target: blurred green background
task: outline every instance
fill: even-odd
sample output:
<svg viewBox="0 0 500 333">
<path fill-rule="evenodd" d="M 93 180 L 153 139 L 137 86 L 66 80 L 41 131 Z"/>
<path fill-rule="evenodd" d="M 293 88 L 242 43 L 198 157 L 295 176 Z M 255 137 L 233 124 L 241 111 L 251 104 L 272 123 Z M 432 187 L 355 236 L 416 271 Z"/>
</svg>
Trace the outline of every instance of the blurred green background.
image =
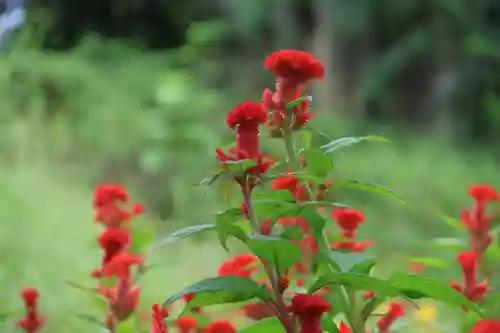
<svg viewBox="0 0 500 333">
<path fill-rule="evenodd" d="M 310 87 L 318 115 L 311 125 L 333 137 L 372 134 L 390 137 L 392 145 L 364 144 L 335 156 L 339 176 L 384 184 L 407 199 L 407 207 L 384 197 L 358 192 L 337 193 L 339 200 L 364 210 L 368 218 L 360 237 L 378 241 L 374 250 L 392 262 L 402 260 L 401 252 L 431 254 L 424 244 L 431 237 L 447 237 L 451 232 L 438 216 L 441 211 L 457 217 L 460 207 L 470 204 L 465 191 L 474 183 L 500 184 L 497 174 L 499 152 L 495 143 L 500 137 L 500 2 L 493 0 L 375 0 L 296 0 L 254 1 L 228 0 L 49 0 L 28 2 L 28 19 L 21 29 L 12 34 L 0 53 L 0 186 L 1 308 L 19 310 L 18 289 L 28 284 L 41 288 L 43 309 L 51 318 L 49 332 L 67 332 L 68 324 L 89 333 L 88 324 L 72 317 L 70 312 L 90 313 L 94 310 L 83 294 L 64 284 L 67 279 L 90 285 L 89 273 L 99 262 L 99 253 L 92 244 L 100 229 L 92 221 L 91 198 L 93 187 L 100 182 L 119 182 L 129 187 L 135 199 L 145 205 L 149 215 L 136 221 L 154 226 L 160 236 L 170 229 L 210 219 L 210 213 L 224 206 L 218 193 L 190 186 L 211 172 L 215 165 L 214 148 L 231 143 L 232 133 L 225 127 L 224 116 L 236 104 L 247 99 L 259 100 L 264 87 L 274 87 L 273 77 L 262 69 L 263 58 L 274 50 L 286 48 L 308 49 L 324 62 L 328 72 L 324 81 Z M 217 247 L 215 238 L 168 247 L 150 258 L 156 268 L 144 277 L 145 309 L 187 283 L 216 272 L 216 266 L 226 255 Z M 283 147 L 276 143 L 269 145 L 269 152 L 283 157 Z M 13 332 L 8 322 L 0 331 Z"/>
</svg>

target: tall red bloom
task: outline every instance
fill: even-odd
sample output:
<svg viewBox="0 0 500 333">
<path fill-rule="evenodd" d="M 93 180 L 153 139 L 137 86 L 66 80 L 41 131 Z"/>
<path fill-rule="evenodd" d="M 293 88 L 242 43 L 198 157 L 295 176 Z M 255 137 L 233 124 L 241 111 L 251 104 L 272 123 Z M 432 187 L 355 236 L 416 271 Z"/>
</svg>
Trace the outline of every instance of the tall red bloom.
<svg viewBox="0 0 500 333">
<path fill-rule="evenodd" d="M 164 321 L 164 319 L 168 317 L 169 314 L 167 309 L 166 308 L 162 308 L 159 304 L 154 304 L 152 307 L 152 323 L 150 331 L 150 333 L 168 333 L 168 328 Z"/>
<path fill-rule="evenodd" d="M 127 203 L 129 199 L 126 190 L 122 187 L 118 185 L 103 184 L 96 187 L 94 194 L 93 204 L 95 211 L 95 220 L 105 226 L 110 227 L 120 227 L 134 216 L 143 212 L 144 210 L 139 204 L 134 204 L 131 211 L 126 210 L 122 206 Z"/>
<path fill-rule="evenodd" d="M 267 112 L 261 104 L 249 101 L 240 104 L 228 113 L 226 120 L 229 127 L 237 131 L 236 140 L 236 148 L 247 153 L 250 159 L 254 159 L 258 158 L 260 152 L 259 141 L 259 125 L 264 124 L 267 120 Z"/>
<path fill-rule="evenodd" d="M 382 317 L 377 321 L 377 326 L 380 332 L 381 333 L 389 333 L 390 331 L 390 327 L 398 318 L 403 316 L 404 314 L 404 310 L 402 306 L 400 304 L 396 303 L 392 303 L 390 306 L 389 311 Z"/>
<path fill-rule="evenodd" d="M 250 254 L 241 254 L 224 262 L 219 268 L 218 273 L 219 276 L 231 276 L 250 277 L 258 268 L 254 265 L 258 262 L 258 258 Z"/>
<path fill-rule="evenodd" d="M 271 111 L 271 119 L 268 125 L 272 137 L 282 137 L 284 129 L 299 129 L 309 122 L 312 116 L 308 110 L 309 104 L 309 100 L 307 99 L 292 108 L 291 112 L 287 112 L 286 108 L 288 103 L 301 97 L 305 85 L 310 81 L 314 79 L 322 79 L 324 76 L 324 66 L 308 52 L 295 50 L 281 50 L 270 55 L 265 59 L 264 66 L 275 75 L 277 79 L 276 86 L 276 92 L 266 89 L 263 96 L 263 103 L 266 108 Z"/>
<path fill-rule="evenodd" d="M 491 319 L 488 319 L 477 322 L 470 331 L 469 333 L 495 333 L 500 332 L 500 321 L 498 320 Z"/>
<path fill-rule="evenodd" d="M 100 235 L 97 240 L 100 246 L 103 251 L 103 256 L 102 267 L 106 266 L 112 259 L 116 255 L 125 249 L 131 242 L 130 231 L 126 229 L 116 228 L 106 228 Z"/>
<path fill-rule="evenodd" d="M 299 322 L 300 329 L 300 333 L 322 333 L 321 322 L 321 318 L 323 314 L 331 310 L 330 306 L 326 300 L 320 296 L 307 294 L 295 294 L 289 307 L 289 310 Z"/>
<path fill-rule="evenodd" d="M 470 300 L 474 302 L 479 302 L 483 300 L 488 290 L 487 282 L 477 283 L 478 260 L 478 256 L 476 252 L 465 252 L 461 253 L 457 256 L 457 260 L 460 264 L 462 268 L 463 277 L 463 281 L 462 286 L 452 281 L 450 284 L 453 288 L 462 293 Z"/>
<path fill-rule="evenodd" d="M 236 333 L 237 331 L 234 325 L 228 321 L 223 320 L 219 320 L 211 323 L 204 329 L 204 333 Z"/>
<path fill-rule="evenodd" d="M 27 333 L 35 333 L 40 331 L 46 322 L 46 318 L 39 315 L 38 310 L 38 304 L 39 293 L 37 289 L 31 288 L 27 288 L 22 290 L 21 296 L 25 304 L 26 312 L 24 317 L 18 321 L 17 321 L 16 325 Z"/>
<path fill-rule="evenodd" d="M 492 242 L 492 237 L 489 232 L 491 222 L 496 216 L 487 214 L 486 208 L 488 203 L 499 201 L 500 197 L 497 191 L 489 185 L 475 185 L 470 188 L 468 192 L 475 202 L 472 210 L 463 209 L 461 215 L 462 222 L 468 229 L 471 239 L 471 248 L 479 254 L 483 254 L 486 249 Z"/>
</svg>

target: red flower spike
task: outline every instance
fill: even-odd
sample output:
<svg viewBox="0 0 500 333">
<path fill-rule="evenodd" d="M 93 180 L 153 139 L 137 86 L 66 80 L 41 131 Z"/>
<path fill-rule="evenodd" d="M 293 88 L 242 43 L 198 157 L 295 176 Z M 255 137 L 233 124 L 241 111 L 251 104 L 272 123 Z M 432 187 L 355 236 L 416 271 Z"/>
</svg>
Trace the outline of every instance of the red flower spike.
<svg viewBox="0 0 500 333">
<path fill-rule="evenodd" d="M 237 331 L 234 325 L 228 321 L 222 320 L 217 320 L 219 321 L 215 321 L 210 324 L 205 328 L 204 333 L 236 333 Z"/>
<path fill-rule="evenodd" d="M 254 265 L 258 262 L 258 258 L 256 256 L 249 254 L 241 254 L 224 262 L 219 268 L 218 273 L 219 276 L 235 276 L 246 277 L 250 278 L 251 276 L 258 268 Z"/>
<path fill-rule="evenodd" d="M 471 197 L 477 202 L 486 203 L 498 201 L 500 200 L 500 196 L 496 190 L 490 185 L 475 185 L 470 188 L 468 192 Z"/>
<path fill-rule="evenodd" d="M 267 112 L 261 104 L 249 101 L 240 104 L 229 113 L 226 120 L 229 127 L 237 130 L 236 143 L 236 148 L 247 153 L 250 159 L 257 159 L 259 156 L 259 125 L 265 123 L 267 120 Z"/>
<path fill-rule="evenodd" d="M 25 316 L 16 322 L 16 326 L 20 328 L 27 333 L 36 333 L 40 331 L 43 327 L 47 320 L 45 317 L 41 317 L 38 312 L 37 302 L 39 297 L 39 291 L 33 288 L 27 288 L 22 290 L 21 295 L 22 299 L 25 304 L 26 312 Z"/>
<path fill-rule="evenodd" d="M 477 322 L 470 331 L 469 333 L 496 333 L 500 332 L 500 321 L 498 320 L 491 319 L 488 319 Z"/>
<path fill-rule="evenodd" d="M 182 316 L 177 320 L 175 324 L 178 329 L 179 329 L 179 333 L 188 333 L 192 332 L 196 330 L 198 326 L 198 323 L 196 319 L 192 317 L 188 316 Z"/>
<path fill-rule="evenodd" d="M 330 306 L 326 300 L 320 296 L 307 294 L 295 294 L 289 307 L 289 311 L 298 319 L 300 328 L 300 333 L 322 333 L 321 322 L 321 318 L 323 314 L 331 310 Z"/>
<path fill-rule="evenodd" d="M 108 277 L 112 276 L 116 276 L 121 279 L 130 280 L 131 276 L 131 267 L 135 265 L 139 266 L 143 265 L 143 261 L 141 257 L 125 252 L 115 255 L 109 263 L 103 268 L 103 272 L 104 276 Z"/>
<path fill-rule="evenodd" d="M 389 311 L 382 317 L 377 321 L 377 326 L 380 332 L 381 333 L 389 333 L 390 331 L 390 327 L 397 319 L 398 318 L 403 316 L 404 314 L 404 310 L 402 306 L 400 304 L 396 303 L 392 303 L 390 306 Z"/>
<path fill-rule="evenodd" d="M 168 317 L 169 314 L 167 309 L 163 308 L 159 305 L 155 303 L 152 307 L 152 324 L 151 328 L 150 333 L 168 333 L 168 328 L 164 321 L 164 319 Z"/>
</svg>

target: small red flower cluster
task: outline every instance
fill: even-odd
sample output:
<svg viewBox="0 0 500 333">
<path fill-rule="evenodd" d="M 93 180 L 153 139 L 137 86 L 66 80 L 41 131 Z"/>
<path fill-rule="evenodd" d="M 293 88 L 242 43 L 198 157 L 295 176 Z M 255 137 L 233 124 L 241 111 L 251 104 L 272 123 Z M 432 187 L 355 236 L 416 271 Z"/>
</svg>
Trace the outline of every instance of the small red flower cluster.
<svg viewBox="0 0 500 333">
<path fill-rule="evenodd" d="M 41 317 L 38 312 L 38 302 L 39 294 L 38 290 L 31 288 L 27 288 L 22 291 L 21 296 L 24 302 L 26 310 L 25 316 L 17 322 L 17 326 L 23 330 L 27 333 L 36 333 L 40 331 L 44 325 L 46 321 L 46 317 Z"/>
<path fill-rule="evenodd" d="M 475 202 L 472 210 L 463 209 L 461 214 L 462 222 L 466 227 L 469 233 L 470 239 L 470 251 L 459 253 L 457 259 L 462 268 L 463 278 L 462 285 L 452 281 L 450 285 L 458 291 L 464 294 L 470 300 L 474 302 L 479 302 L 483 301 L 488 290 L 487 281 L 477 282 L 480 263 L 484 253 L 493 240 L 490 234 L 490 223 L 496 217 L 492 215 L 488 215 L 486 209 L 488 204 L 500 200 L 500 196 L 494 188 L 489 185 L 474 185 L 469 190 L 469 194 Z"/>
<path fill-rule="evenodd" d="M 143 269 L 143 260 L 141 256 L 131 253 L 130 248 L 131 240 L 130 221 L 137 215 L 143 212 L 142 206 L 134 204 L 130 212 L 124 207 L 129 201 L 128 192 L 119 185 L 110 185 L 104 184 L 97 187 L 94 192 L 93 206 L 95 211 L 95 220 L 105 228 L 97 240 L 103 252 L 101 268 L 93 271 L 92 276 L 100 280 L 98 288 L 108 303 L 109 312 L 106 323 L 110 331 L 114 332 L 117 324 L 127 319 L 137 309 L 139 298 L 140 288 L 134 284 L 131 269 L 133 265 Z M 103 285 L 103 280 L 112 277 L 118 278 L 116 284 L 111 287 Z"/>
</svg>

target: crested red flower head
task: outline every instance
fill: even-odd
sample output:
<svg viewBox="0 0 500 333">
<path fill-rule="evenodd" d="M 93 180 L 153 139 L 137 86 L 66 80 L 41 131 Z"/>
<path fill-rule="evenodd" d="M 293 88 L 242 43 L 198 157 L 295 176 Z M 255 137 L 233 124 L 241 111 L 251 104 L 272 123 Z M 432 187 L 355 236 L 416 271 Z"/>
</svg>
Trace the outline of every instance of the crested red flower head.
<svg viewBox="0 0 500 333">
<path fill-rule="evenodd" d="M 93 204 L 95 211 L 95 220 L 103 225 L 107 227 L 113 227 L 117 228 L 122 226 L 126 222 L 130 220 L 134 216 L 140 214 L 144 211 L 143 207 L 137 204 L 134 204 L 131 211 L 126 210 L 121 206 L 127 203 L 129 199 L 127 191 L 119 185 L 101 184 L 94 189 L 94 195 Z"/>
<path fill-rule="evenodd" d="M 389 311 L 382 317 L 377 321 L 377 326 L 380 332 L 381 333 L 389 333 L 390 326 L 392 326 L 396 320 L 404 315 L 404 309 L 400 304 L 396 303 L 391 303 L 390 306 Z"/>
<path fill-rule="evenodd" d="M 175 324 L 178 329 L 179 329 L 179 333 L 187 333 L 192 332 L 196 330 L 198 326 L 198 323 L 196 319 L 192 317 L 188 316 L 182 316 L 177 320 Z"/>
<path fill-rule="evenodd" d="M 205 328 L 204 333 L 236 333 L 237 331 L 234 325 L 228 321 L 224 320 L 219 320 L 211 323 Z"/>
<path fill-rule="evenodd" d="M 321 62 L 315 58 L 311 53 L 305 51 L 295 50 L 281 50 L 271 54 L 265 59 L 264 66 L 267 70 L 271 71 L 276 77 L 292 80 L 301 83 L 305 83 L 313 79 L 323 79 L 325 72 L 324 68 Z"/>
<path fill-rule="evenodd" d="M 131 254 L 127 252 L 123 252 L 114 256 L 110 262 L 103 268 L 103 272 L 104 276 L 108 277 L 112 276 L 116 276 L 120 279 L 129 280 L 131 277 L 131 267 L 135 265 L 140 267 L 143 265 L 143 261 L 142 257 Z"/>
<path fill-rule="evenodd" d="M 219 276 L 235 276 L 246 277 L 250 278 L 251 276 L 258 268 L 254 265 L 258 262 L 258 258 L 256 256 L 249 254 L 241 254 L 224 262 L 219 268 L 218 273 Z"/>
<path fill-rule="evenodd" d="M 331 308 L 328 302 L 322 297 L 317 295 L 303 294 L 298 293 L 294 295 L 288 309 L 298 320 L 300 328 L 300 333 L 322 333 L 321 324 L 321 318 L 323 314 L 329 312 Z"/>
<path fill-rule="evenodd" d="M 495 333 L 500 332 L 500 320 L 488 319 L 484 320 L 482 320 L 476 323 L 472 328 L 469 333 Z"/>
<path fill-rule="evenodd" d="M 25 305 L 26 312 L 24 317 L 17 321 L 16 325 L 27 333 L 35 333 L 40 331 L 47 321 L 45 317 L 41 317 L 38 312 L 38 306 L 37 302 L 39 297 L 39 293 L 37 289 L 31 288 L 22 289 L 21 296 Z"/>
<path fill-rule="evenodd" d="M 490 185 L 485 184 L 483 185 L 477 185 L 470 187 L 468 192 L 469 194 L 475 201 L 480 202 L 488 203 L 489 202 L 495 202 L 500 200 L 500 196 L 496 190 Z"/>
<path fill-rule="evenodd" d="M 166 308 L 162 308 L 159 304 L 154 304 L 152 307 L 152 324 L 151 328 L 150 333 L 168 333 L 168 328 L 165 322 L 164 323 L 164 319 L 168 317 L 169 314 L 167 309 Z"/>
<path fill-rule="evenodd" d="M 341 209 L 334 209 L 332 212 L 332 217 L 337 223 L 337 224 L 342 230 L 345 237 L 353 237 L 354 234 L 359 225 L 366 220 L 362 212 L 354 209 L 343 208 Z"/>
</svg>

